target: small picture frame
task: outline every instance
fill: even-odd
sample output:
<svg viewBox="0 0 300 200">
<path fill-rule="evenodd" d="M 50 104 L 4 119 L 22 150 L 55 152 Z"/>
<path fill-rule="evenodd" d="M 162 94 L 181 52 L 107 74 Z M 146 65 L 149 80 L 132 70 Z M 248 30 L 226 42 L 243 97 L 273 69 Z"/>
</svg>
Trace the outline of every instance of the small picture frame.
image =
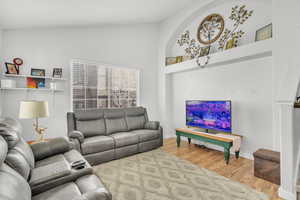
<svg viewBox="0 0 300 200">
<path fill-rule="evenodd" d="M 15 64 L 11 63 L 5 63 L 6 69 L 6 71 L 7 69 L 6 74 L 17 74 L 15 75 L 19 74 L 19 70 L 17 66 Z"/>
<path fill-rule="evenodd" d="M 258 41 L 265 40 L 271 38 L 272 38 L 272 23 L 269 24 L 263 27 L 256 31 L 255 41 L 257 42 Z"/>
<path fill-rule="evenodd" d="M 31 75 L 34 76 L 43 76 L 44 78 L 45 74 L 45 69 L 41 69 L 33 68 L 31 70 Z"/>
<path fill-rule="evenodd" d="M 166 66 L 174 64 L 176 64 L 176 57 L 166 57 L 166 64 L 165 62 Z"/>
<path fill-rule="evenodd" d="M 176 63 L 181 63 L 183 60 L 183 56 L 177 56 L 176 59 Z"/>
<path fill-rule="evenodd" d="M 237 40 L 235 38 L 231 38 L 233 39 L 228 40 L 225 47 L 225 50 L 231 49 L 237 46 Z"/>
<path fill-rule="evenodd" d="M 192 59 L 190 55 L 187 55 L 183 56 L 182 62 L 187 61 Z"/>
<path fill-rule="evenodd" d="M 209 55 L 210 51 L 210 46 L 205 46 L 207 47 L 201 47 L 200 56 L 201 57 Z"/>
<path fill-rule="evenodd" d="M 53 68 L 53 75 L 52 73 L 53 78 L 62 78 L 62 68 Z"/>
</svg>

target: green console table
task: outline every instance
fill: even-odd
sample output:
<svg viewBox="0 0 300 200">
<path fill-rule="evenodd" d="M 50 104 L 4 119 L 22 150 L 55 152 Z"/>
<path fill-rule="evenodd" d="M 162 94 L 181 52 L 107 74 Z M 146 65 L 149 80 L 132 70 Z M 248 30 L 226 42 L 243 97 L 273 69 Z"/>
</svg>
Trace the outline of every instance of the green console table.
<svg viewBox="0 0 300 200">
<path fill-rule="evenodd" d="M 229 165 L 230 153 L 230 149 L 232 146 L 233 140 L 228 138 L 224 138 L 218 137 L 213 134 L 206 134 L 188 129 L 186 128 L 178 128 L 176 129 L 177 141 L 177 147 L 180 147 L 181 137 L 182 136 L 187 137 L 188 139 L 189 144 L 191 143 L 191 139 L 194 139 L 209 143 L 214 144 L 220 146 L 224 148 L 224 159 L 227 165 L 228 163 Z M 239 151 L 235 152 L 235 155 L 238 160 L 239 156 Z M 243 136 L 235 135 L 236 136 L 242 137 Z"/>
</svg>

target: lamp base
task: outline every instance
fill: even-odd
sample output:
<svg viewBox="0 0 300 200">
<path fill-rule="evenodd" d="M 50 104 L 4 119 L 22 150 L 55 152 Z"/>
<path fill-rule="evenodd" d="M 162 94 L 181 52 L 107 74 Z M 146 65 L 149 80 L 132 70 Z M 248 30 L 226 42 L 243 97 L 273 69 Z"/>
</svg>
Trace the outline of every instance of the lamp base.
<svg viewBox="0 0 300 200">
<path fill-rule="evenodd" d="M 37 133 L 37 140 L 35 141 L 40 142 L 44 141 L 44 133 L 47 128 L 38 127 L 38 124 L 34 124 L 35 130 Z"/>
<path fill-rule="evenodd" d="M 44 142 L 45 141 L 44 136 L 44 134 L 38 134 L 37 137 L 36 142 Z"/>
</svg>

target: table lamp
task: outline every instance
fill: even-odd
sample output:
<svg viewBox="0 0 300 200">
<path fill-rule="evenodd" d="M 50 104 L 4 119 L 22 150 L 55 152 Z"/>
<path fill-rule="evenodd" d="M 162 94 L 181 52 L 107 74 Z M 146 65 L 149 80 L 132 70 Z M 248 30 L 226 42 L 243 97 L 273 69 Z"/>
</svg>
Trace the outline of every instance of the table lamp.
<svg viewBox="0 0 300 200">
<path fill-rule="evenodd" d="M 44 132 L 46 128 L 39 127 L 38 119 L 41 118 L 47 117 L 49 116 L 48 103 L 47 101 L 21 101 L 20 103 L 19 118 L 22 119 L 35 119 L 35 124 L 33 124 L 34 128 L 38 135 L 38 140 L 39 142 L 44 140 Z"/>
</svg>

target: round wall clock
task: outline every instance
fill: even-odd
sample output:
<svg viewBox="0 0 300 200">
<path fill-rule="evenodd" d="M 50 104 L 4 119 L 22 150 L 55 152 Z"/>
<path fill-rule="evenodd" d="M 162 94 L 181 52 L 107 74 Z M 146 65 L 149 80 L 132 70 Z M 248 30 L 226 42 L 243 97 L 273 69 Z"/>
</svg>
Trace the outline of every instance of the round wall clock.
<svg viewBox="0 0 300 200">
<path fill-rule="evenodd" d="M 204 18 L 204 19 L 201 23 L 198 29 L 197 34 L 198 41 L 203 44 L 208 45 L 216 41 L 221 35 L 224 29 L 225 22 L 222 16 L 218 14 L 212 14 L 208 16 Z"/>
<path fill-rule="evenodd" d="M 23 60 L 20 58 L 14 58 L 13 61 L 14 64 L 18 66 L 19 66 L 23 64 Z"/>
</svg>

